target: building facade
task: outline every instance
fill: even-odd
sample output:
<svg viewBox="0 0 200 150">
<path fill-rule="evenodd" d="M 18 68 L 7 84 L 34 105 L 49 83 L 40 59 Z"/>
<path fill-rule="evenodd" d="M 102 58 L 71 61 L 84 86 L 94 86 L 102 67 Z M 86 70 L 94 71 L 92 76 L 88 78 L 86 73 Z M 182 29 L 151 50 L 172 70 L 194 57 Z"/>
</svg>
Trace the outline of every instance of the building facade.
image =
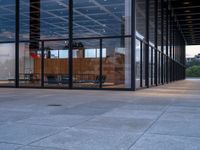
<svg viewBox="0 0 200 150">
<path fill-rule="evenodd" d="M 84 89 L 104 89 L 131 90 L 160 85 L 185 78 L 185 42 L 181 31 L 174 15 L 171 2 L 170 0 L 27 0 L 11 0 L 7 1 L 0 1 L 0 87 L 24 87 L 45 88 Z"/>
</svg>

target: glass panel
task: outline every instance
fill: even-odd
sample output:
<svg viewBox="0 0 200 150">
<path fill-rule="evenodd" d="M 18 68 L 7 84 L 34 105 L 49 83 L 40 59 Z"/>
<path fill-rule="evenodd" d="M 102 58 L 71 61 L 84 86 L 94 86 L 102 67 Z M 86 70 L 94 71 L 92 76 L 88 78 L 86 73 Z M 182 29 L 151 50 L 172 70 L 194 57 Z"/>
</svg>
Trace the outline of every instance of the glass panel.
<svg viewBox="0 0 200 150">
<path fill-rule="evenodd" d="M 158 69 L 157 74 L 158 84 L 162 83 L 161 82 L 161 77 L 160 79 L 161 72 L 161 68 L 160 67 L 161 61 L 160 52 L 158 50 L 157 55 L 158 55 L 157 58 L 158 56 L 157 65 L 157 71 Z"/>
<path fill-rule="evenodd" d="M 11 0 L 7 1 L 3 0 L 5 1 L 0 1 L 0 20 L 1 18 L 0 25 L 0 86 L 14 86 L 15 80 L 15 0 Z"/>
<path fill-rule="evenodd" d="M 68 46 L 68 42 L 66 41 L 51 41 L 47 42 L 47 40 L 44 44 L 44 86 L 47 87 L 68 87 L 69 83 L 69 76 L 68 69 L 69 71 L 68 62 L 68 51 L 69 53 Z"/>
<path fill-rule="evenodd" d="M 149 87 L 151 85 L 152 73 L 152 47 L 149 47 Z"/>
<path fill-rule="evenodd" d="M 76 53 L 73 58 L 73 87 L 78 88 L 99 88 L 100 84 L 100 58 L 98 54 L 96 53 L 99 51 L 100 47 L 100 41 L 98 40 L 80 40 L 73 43 L 80 43 L 77 45 L 82 45 L 79 47 L 74 47 L 73 49 L 73 53 Z"/>
<path fill-rule="evenodd" d="M 41 53 L 40 48 L 36 49 L 34 49 L 34 53 L 33 54 L 33 49 L 30 49 L 30 46 L 31 44 L 27 42 L 21 42 L 19 47 L 19 82 L 20 86 L 32 86 L 30 87 L 36 86 L 40 86 L 41 84 Z"/>
<path fill-rule="evenodd" d="M 102 75 L 103 88 L 130 88 L 131 86 L 131 39 L 129 38 L 124 38 L 118 39 L 120 38 L 116 38 L 114 39 L 104 39 L 103 42 L 103 48 L 106 49 L 106 58 L 103 58 L 102 69 Z"/>
<path fill-rule="evenodd" d="M 153 58 L 152 63 L 153 67 L 152 68 L 152 85 L 156 84 L 155 83 L 155 49 L 153 49 L 153 53 L 152 60 Z"/>
<path fill-rule="evenodd" d="M 141 73 L 140 75 L 141 69 L 140 70 L 141 62 L 141 42 L 138 40 L 136 40 L 136 66 L 135 64 L 136 72 L 136 88 L 139 88 L 140 86 L 140 79 Z"/>
<path fill-rule="evenodd" d="M 20 32 L 19 37 L 20 35 L 19 58 L 19 85 L 22 86 L 28 86 L 32 87 L 37 86 L 41 86 L 41 60 L 40 39 L 40 1 L 38 0 L 33 1 L 33 0 L 28 1 L 24 0 L 20 0 Z M 23 42 L 26 41 L 28 42 Z"/>
<path fill-rule="evenodd" d="M 74 24 L 73 22 L 74 27 L 73 34 L 74 32 L 74 37 L 90 37 L 105 36 L 126 35 L 130 35 L 131 33 L 131 0 L 79 0 L 73 0 L 74 4 Z"/>
<path fill-rule="evenodd" d="M 147 0 L 136 0 L 136 36 L 137 36 L 142 39 L 144 39 L 145 35 L 145 28 L 146 22 L 146 18 L 145 13 L 146 15 L 145 8 L 145 4 L 146 6 L 145 1 Z"/>
<path fill-rule="evenodd" d="M 146 73 L 145 68 L 146 68 L 145 65 L 145 61 L 146 63 L 145 58 L 146 45 L 143 43 L 142 50 L 142 87 L 145 87 L 146 86 L 145 79 L 146 79 L 145 74 Z"/>
<path fill-rule="evenodd" d="M 149 5 L 150 3 L 149 10 L 150 8 L 149 13 L 150 13 L 149 20 L 149 40 L 152 45 L 156 44 L 155 43 L 155 0 L 149 0 Z"/>
<path fill-rule="evenodd" d="M 38 0 L 20 0 L 20 86 L 41 86 L 41 40 L 46 40 L 64 38 L 68 38 L 68 0 L 62 0 L 58 1 L 50 0 L 46 1 Z M 67 78 L 68 70 L 67 61 L 68 55 L 68 51 L 65 46 L 66 46 L 66 41 L 53 41 L 51 42 L 45 42 L 44 48 L 45 48 L 44 72 L 45 86 L 51 86 L 55 87 L 59 86 L 68 86 L 68 76 Z M 53 76 L 57 82 L 52 81 Z M 21 42 L 26 41 L 28 42 Z M 51 83 L 54 82 L 55 84 Z"/>
</svg>

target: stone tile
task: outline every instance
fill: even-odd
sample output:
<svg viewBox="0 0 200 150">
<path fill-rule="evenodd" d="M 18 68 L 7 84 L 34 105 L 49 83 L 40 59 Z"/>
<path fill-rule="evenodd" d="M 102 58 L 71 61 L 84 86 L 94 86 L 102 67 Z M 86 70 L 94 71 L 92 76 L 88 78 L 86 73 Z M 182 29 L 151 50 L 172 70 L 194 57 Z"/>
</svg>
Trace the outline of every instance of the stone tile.
<svg viewBox="0 0 200 150">
<path fill-rule="evenodd" d="M 3 110 L 0 110 L 0 122 L 12 122 L 20 120 L 25 119 L 31 116 L 31 113 L 26 112 L 26 113 L 18 111 Z"/>
<path fill-rule="evenodd" d="M 127 104 L 119 108 L 123 109 L 138 110 L 153 111 L 163 111 L 166 107 L 167 106 L 159 105 L 141 105 L 137 104 L 139 105 L 130 103 L 128 104 Z"/>
<path fill-rule="evenodd" d="M 145 135 L 140 139 L 136 143 L 130 150 L 199 150 L 200 148 L 200 140 L 199 138 L 189 137 L 174 136 L 162 135 L 150 134 L 146 134 L 148 135 Z"/>
<path fill-rule="evenodd" d="M 23 147 L 19 149 L 16 150 L 67 150 L 67 149 L 53 148 L 45 146 L 46 147 L 32 146 L 27 146 Z"/>
<path fill-rule="evenodd" d="M 111 117 L 97 117 L 95 118 L 77 126 L 76 126 L 77 128 L 90 129 L 102 129 L 113 130 L 113 132 L 118 131 L 124 131 L 136 133 L 140 133 L 147 129 L 151 124 L 154 121 L 150 119 L 145 119 L 123 118 L 117 117 L 119 118 Z"/>
<path fill-rule="evenodd" d="M 102 115 L 104 117 L 115 117 L 128 118 L 149 119 L 155 119 L 163 112 L 158 111 L 154 111 L 138 110 L 134 110 L 117 108 Z"/>
<path fill-rule="evenodd" d="M 195 113 L 179 112 L 168 112 L 164 114 L 163 114 L 159 120 L 165 120 L 180 121 L 189 121 L 193 122 L 192 121 L 196 122 L 199 121 L 200 123 L 200 115 L 199 113 Z"/>
<path fill-rule="evenodd" d="M 15 144 L 1 143 L 0 141 L 0 149 L 3 150 L 15 150 L 21 146 L 22 145 Z"/>
<path fill-rule="evenodd" d="M 181 106 L 185 107 L 183 106 L 188 107 L 200 107 L 199 95 L 197 95 L 198 98 L 193 97 L 195 98 L 192 97 L 194 96 L 190 96 L 186 95 L 186 97 L 180 97 L 180 98 L 175 100 L 172 105 L 175 106 Z"/>
<path fill-rule="evenodd" d="M 159 120 L 149 129 L 148 133 L 150 133 L 165 134 L 169 135 L 186 136 L 200 137 L 200 120 L 198 121 L 180 121 L 164 120 Z"/>
<path fill-rule="evenodd" d="M 78 115 L 87 116 L 91 116 L 100 115 L 105 113 L 109 111 L 110 111 L 110 109 L 100 108 L 88 107 L 84 105 L 80 105 L 70 108 L 62 109 L 51 113 L 54 115 Z"/>
<path fill-rule="evenodd" d="M 112 109 L 122 106 L 126 104 L 125 102 L 116 101 L 112 101 L 104 100 L 100 99 L 102 100 L 95 101 L 88 103 L 86 103 L 80 106 L 85 107 L 90 107 L 94 108 L 107 109 Z"/>
<path fill-rule="evenodd" d="M 71 129 L 65 131 L 56 135 L 46 138 L 38 142 L 32 144 L 32 145 L 37 146 L 44 146 L 48 145 L 50 147 L 62 148 L 66 149 L 75 150 L 127 150 L 127 149 L 131 144 L 135 142 L 135 141 L 139 135 L 140 134 L 135 134 L 128 132 L 120 132 L 122 131 L 114 132 L 106 130 L 80 129 L 71 128 Z"/>
<path fill-rule="evenodd" d="M 69 115 L 49 115 L 45 116 L 40 116 L 34 117 L 20 121 L 18 122 L 28 124 L 42 125 L 46 126 L 61 127 L 71 127 L 75 125 L 79 124 L 88 120 L 92 118 L 92 117 L 85 116 Z"/>
<path fill-rule="evenodd" d="M 168 107 L 168 108 L 166 112 L 175 113 L 200 113 L 200 107 L 196 107 L 182 106 L 172 106 Z"/>
<path fill-rule="evenodd" d="M 64 128 L 53 127 L 43 126 L 34 125 L 18 124 L 14 123 L 16 124 L 8 124 L 0 126 L 0 142 L 18 143 L 19 144 L 27 144 L 34 141 L 39 139 L 50 135 L 58 132 L 59 131 L 63 130 Z"/>
</svg>

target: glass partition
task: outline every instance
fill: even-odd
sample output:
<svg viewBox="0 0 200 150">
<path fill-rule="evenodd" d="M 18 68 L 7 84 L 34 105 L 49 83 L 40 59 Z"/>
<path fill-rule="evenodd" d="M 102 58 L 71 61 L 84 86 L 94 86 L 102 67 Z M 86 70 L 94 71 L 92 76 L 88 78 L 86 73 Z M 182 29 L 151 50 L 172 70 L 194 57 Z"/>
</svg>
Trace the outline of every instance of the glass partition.
<svg viewBox="0 0 200 150">
<path fill-rule="evenodd" d="M 103 43 L 102 45 L 103 49 L 106 49 L 106 56 L 102 61 L 102 83 L 103 88 L 130 88 L 131 86 L 131 61 L 131 39 L 129 38 L 114 38 L 112 39 L 103 39 Z"/>
<path fill-rule="evenodd" d="M 47 87 L 68 87 L 69 85 L 69 66 L 68 64 L 69 56 L 68 41 L 44 41 L 44 82 L 44 86 Z M 39 61 L 41 60 L 36 60 Z"/>
<path fill-rule="evenodd" d="M 73 46 L 73 87 L 78 88 L 99 88 L 100 84 L 100 40 L 96 40 L 91 39 L 93 40 L 78 40 L 74 41 Z M 105 57 L 106 52 L 107 54 L 107 49 L 103 49 L 103 57 Z"/>
<path fill-rule="evenodd" d="M 90 37 L 109 36 L 113 36 L 130 35 L 131 33 L 131 0 L 73 0 L 74 6 L 73 10 L 74 12 L 74 18 L 73 29 L 74 27 L 73 33 L 75 38 L 78 37 Z"/>
<path fill-rule="evenodd" d="M 0 86 L 14 86 L 15 84 L 15 0 L 10 0 L 8 1 L 0 1 L 0 45 Z"/>
<path fill-rule="evenodd" d="M 140 88 L 141 76 L 141 49 L 142 51 L 141 47 L 142 49 L 141 45 L 141 41 L 140 41 L 136 39 L 136 53 L 135 51 L 136 59 L 136 63 L 135 67 L 136 71 L 136 88 Z"/>
</svg>

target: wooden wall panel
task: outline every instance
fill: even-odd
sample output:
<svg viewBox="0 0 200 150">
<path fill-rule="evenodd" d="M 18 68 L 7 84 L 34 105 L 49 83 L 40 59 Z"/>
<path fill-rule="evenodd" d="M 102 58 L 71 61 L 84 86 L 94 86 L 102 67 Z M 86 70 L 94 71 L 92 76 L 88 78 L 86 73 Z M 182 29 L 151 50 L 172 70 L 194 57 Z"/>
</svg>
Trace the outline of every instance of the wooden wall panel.
<svg viewBox="0 0 200 150">
<path fill-rule="evenodd" d="M 113 57 L 103 58 L 103 73 L 106 77 L 106 82 L 111 82 L 115 84 L 120 84 L 124 83 L 125 73 L 125 69 L 124 65 L 125 61 L 124 60 L 124 56 L 119 56 L 121 57 Z M 73 72 L 74 76 L 78 79 L 82 79 L 86 77 L 87 74 L 87 79 L 94 80 L 99 74 L 100 67 L 99 63 L 100 63 L 99 59 L 91 58 L 74 58 L 73 61 Z M 68 60 L 66 59 L 45 59 L 44 62 L 44 67 L 45 74 L 53 74 L 57 75 L 64 74 L 68 74 Z M 38 73 L 40 72 L 41 60 L 42 59 L 38 58 L 34 60 L 34 73 Z"/>
</svg>

